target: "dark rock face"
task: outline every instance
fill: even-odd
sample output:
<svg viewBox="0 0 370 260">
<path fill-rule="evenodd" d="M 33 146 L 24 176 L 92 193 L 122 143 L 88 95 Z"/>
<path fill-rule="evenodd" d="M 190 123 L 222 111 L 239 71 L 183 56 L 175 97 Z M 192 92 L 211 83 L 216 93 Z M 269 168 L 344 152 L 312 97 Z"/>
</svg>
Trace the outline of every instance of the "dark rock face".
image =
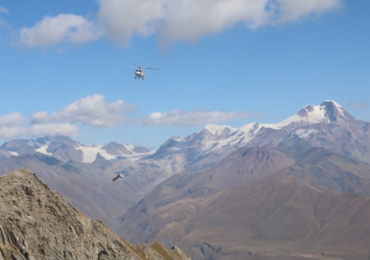
<svg viewBox="0 0 370 260">
<path fill-rule="evenodd" d="M 115 142 L 110 142 L 102 147 L 102 149 L 106 150 L 108 154 L 117 155 L 121 155 L 120 151 L 121 152 L 128 155 L 132 154 L 132 152 L 126 149 L 125 146 L 122 145 Z"/>
<path fill-rule="evenodd" d="M 21 169 L 0 177 L 0 259 L 44 260 L 57 259 L 128 259 L 132 260 L 149 259 L 175 259 L 179 260 L 191 258 L 177 248 L 170 250 L 158 242 L 148 245 L 135 246 L 118 237 L 115 233 L 99 220 L 91 220 L 75 208 L 56 192 L 49 189 L 47 185 L 43 184 L 35 174 L 26 169 Z"/>
<path fill-rule="evenodd" d="M 298 112 L 298 115 L 302 117 L 308 117 L 309 113 L 309 112 L 313 112 L 314 110 L 314 109 L 313 105 L 308 105 L 302 109 Z"/>
<path fill-rule="evenodd" d="M 83 159 L 83 152 L 80 150 L 76 150 L 75 147 L 77 146 L 75 141 L 72 139 L 68 137 L 62 136 L 56 136 L 50 143 L 47 149 L 47 152 L 52 153 L 54 157 L 62 161 L 82 161 Z"/>
</svg>

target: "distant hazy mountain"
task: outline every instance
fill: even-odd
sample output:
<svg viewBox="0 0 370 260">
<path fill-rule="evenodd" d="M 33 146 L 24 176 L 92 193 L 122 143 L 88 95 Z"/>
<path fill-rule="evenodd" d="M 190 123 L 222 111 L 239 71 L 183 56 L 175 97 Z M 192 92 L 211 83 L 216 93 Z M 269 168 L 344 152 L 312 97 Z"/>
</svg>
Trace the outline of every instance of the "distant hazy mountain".
<svg viewBox="0 0 370 260">
<path fill-rule="evenodd" d="M 370 165 L 338 154 L 327 149 L 283 145 L 276 148 L 296 158 L 290 158 L 269 147 L 240 149 L 206 171 L 189 173 L 185 172 L 174 176 L 159 185 L 134 207 L 127 212 L 117 232 L 134 242 L 140 241 L 147 242 L 157 240 L 168 245 L 180 245 L 196 259 L 248 259 L 254 255 L 260 259 L 270 259 L 270 255 L 281 256 L 277 259 L 309 259 L 320 253 L 338 257 L 348 253 L 355 255 L 355 259 L 366 259 L 370 237 L 366 235 L 370 230 L 368 222 L 370 199 L 364 196 L 370 194 Z"/>
<path fill-rule="evenodd" d="M 15 170 L 26 167 L 36 173 L 42 181 L 61 194 L 71 203 L 86 215 L 92 218 L 101 220 L 113 229 L 122 213 L 126 210 L 137 203 L 146 193 L 150 191 L 158 184 L 170 176 L 172 172 L 167 166 L 156 162 L 143 160 L 139 161 L 133 161 L 122 160 L 113 162 L 107 160 L 98 153 L 96 160 L 92 163 L 87 163 L 72 161 L 67 162 L 59 160 L 54 157 L 40 153 L 33 153 L 14 156 L 0 160 L 0 176 Z M 124 176 L 113 183 L 112 180 L 117 174 L 121 174 Z"/>
<path fill-rule="evenodd" d="M 153 152 L 143 147 L 139 147 L 131 145 L 123 145 L 115 142 L 111 142 L 103 146 L 91 145 L 87 145 L 65 136 L 44 136 L 46 137 L 35 139 L 17 139 L 5 143 L 0 147 L 1 151 L 5 151 L 15 156 L 34 153 L 38 152 L 43 154 L 52 156 L 62 161 L 69 161 L 69 160 L 81 162 L 90 163 L 94 161 L 98 153 L 107 160 L 116 160 L 122 158 L 134 161 L 151 155 Z"/>
<path fill-rule="evenodd" d="M 269 145 L 274 147 L 281 143 L 296 144 L 302 144 L 330 149 L 346 156 L 367 162 L 370 162 L 370 123 L 355 119 L 344 109 L 334 101 L 325 101 L 319 106 L 307 105 L 295 115 L 277 124 L 266 124 L 252 123 L 244 126 L 238 129 L 227 126 L 207 125 L 200 131 L 184 138 L 176 137 L 172 137 L 161 146 L 150 158 L 156 160 L 170 158 L 174 156 L 180 157 L 184 167 L 190 170 L 197 170 L 206 168 L 216 163 L 236 149 L 245 146 L 251 147 Z"/>
</svg>

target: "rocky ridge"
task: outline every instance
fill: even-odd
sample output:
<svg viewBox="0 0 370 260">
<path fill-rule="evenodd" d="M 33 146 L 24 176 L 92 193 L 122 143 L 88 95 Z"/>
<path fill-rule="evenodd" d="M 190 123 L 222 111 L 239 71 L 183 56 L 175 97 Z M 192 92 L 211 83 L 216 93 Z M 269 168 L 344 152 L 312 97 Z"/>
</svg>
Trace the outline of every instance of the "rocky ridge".
<svg viewBox="0 0 370 260">
<path fill-rule="evenodd" d="M 10 173 L 0 178 L 0 259 L 24 260 L 63 259 L 96 259 L 100 260 L 115 259 L 128 259 L 133 260 L 150 259 L 155 260 L 164 259 L 183 260 L 191 258 L 175 246 L 171 250 L 157 242 L 148 245 L 144 244 L 137 246 L 125 241 L 99 220 L 91 220 L 75 208 L 56 192 L 50 189 L 32 172 L 24 168 Z"/>
</svg>

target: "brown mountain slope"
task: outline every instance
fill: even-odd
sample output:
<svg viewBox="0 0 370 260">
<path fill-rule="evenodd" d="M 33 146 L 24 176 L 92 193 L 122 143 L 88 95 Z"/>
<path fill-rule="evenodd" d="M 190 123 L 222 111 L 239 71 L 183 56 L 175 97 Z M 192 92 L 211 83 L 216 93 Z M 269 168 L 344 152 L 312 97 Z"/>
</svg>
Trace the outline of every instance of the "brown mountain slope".
<svg viewBox="0 0 370 260">
<path fill-rule="evenodd" d="M 293 159 L 280 152 L 279 152 L 268 146 L 262 147 L 242 148 L 234 152 L 210 169 L 206 171 L 189 186 L 186 188 L 191 190 L 192 193 L 207 189 L 212 190 L 213 194 L 225 189 L 236 184 L 240 184 L 259 179 L 283 168 L 294 164 L 295 162 Z"/>
<path fill-rule="evenodd" d="M 198 198 L 212 195 L 231 186 L 248 182 L 261 178 L 288 166 L 292 165 L 296 162 L 291 158 L 282 153 L 275 150 L 268 146 L 263 147 L 242 148 L 234 152 L 217 164 L 209 169 L 201 172 L 184 172 L 168 179 L 159 185 L 152 191 L 145 196 L 134 208 L 130 209 L 124 217 L 125 221 L 120 224 L 116 230 L 120 234 L 129 227 L 136 226 L 132 223 L 143 222 L 147 222 L 143 220 L 149 216 L 146 214 L 158 208 L 173 202 L 191 198 Z M 140 239 L 137 235 L 135 230 L 132 239 Z M 131 236 L 127 233 L 123 233 L 131 240 Z"/>
<path fill-rule="evenodd" d="M 303 168 L 312 178 L 311 183 L 316 187 L 320 186 L 335 191 L 342 193 L 351 192 L 355 192 L 370 196 L 370 165 L 338 154 L 330 150 L 319 148 L 312 148 L 296 158 L 299 166 Z M 301 149 L 298 146 L 297 149 Z"/>
<path fill-rule="evenodd" d="M 341 259 L 352 259 L 347 257 L 353 254 L 358 259 L 368 259 L 370 238 L 370 225 L 368 221 L 370 217 L 370 198 L 352 194 L 345 194 L 339 195 L 329 191 L 321 191 L 303 182 L 287 177 L 283 182 L 269 180 L 251 185 L 238 185 L 216 195 L 211 198 L 195 201 L 193 207 L 199 210 L 192 216 L 178 223 L 167 224 L 161 231 L 157 233 L 154 239 L 167 242 L 169 237 L 175 237 L 176 226 L 182 226 L 186 233 L 175 243 L 185 249 L 196 259 L 247 259 L 239 255 L 245 255 L 249 252 L 261 259 L 268 259 L 272 256 L 300 256 L 309 259 L 328 259 L 325 257 L 333 257 Z M 204 253 L 199 254 L 199 249 L 203 249 Z M 167 214 L 171 214 L 171 209 L 167 209 Z M 182 209 L 176 208 L 177 213 Z M 208 246 L 208 252 L 204 251 Z"/>
<path fill-rule="evenodd" d="M 370 166 L 327 150 L 318 148 L 313 148 L 303 152 L 298 163 L 255 181 L 233 186 L 212 196 L 179 200 L 156 208 L 148 212 L 136 215 L 136 221 L 129 222 L 133 228 L 124 232 L 131 239 L 135 233 L 135 238 L 148 242 L 157 240 L 167 245 L 180 245 L 196 259 L 252 259 L 256 257 L 264 259 L 351 259 L 350 255 L 357 256 L 352 259 L 368 259 L 370 239 L 370 223 L 370 199 L 363 196 L 370 193 Z"/>
<path fill-rule="evenodd" d="M 177 248 L 170 250 L 158 242 L 146 245 L 135 246 L 125 241 L 117 235 L 100 221 L 90 219 L 77 210 L 57 193 L 49 189 L 47 185 L 43 184 L 35 174 L 26 169 L 21 169 L 0 177 L 0 230 L 0 259 L 26 259 L 30 260 L 69 259 L 130 259 L 134 260 L 145 259 L 161 260 L 166 259 L 180 260 L 191 258 Z"/>
</svg>

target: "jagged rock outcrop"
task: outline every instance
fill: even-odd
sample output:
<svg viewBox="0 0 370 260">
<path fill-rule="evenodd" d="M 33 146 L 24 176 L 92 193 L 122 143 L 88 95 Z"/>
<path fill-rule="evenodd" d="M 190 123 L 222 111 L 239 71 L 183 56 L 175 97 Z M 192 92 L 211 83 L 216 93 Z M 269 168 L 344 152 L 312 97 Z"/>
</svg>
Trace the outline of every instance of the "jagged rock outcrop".
<svg viewBox="0 0 370 260">
<path fill-rule="evenodd" d="M 0 177 L 0 260 L 21 260 L 79 259 L 95 259 L 99 260 L 118 259 L 137 260 L 146 259 L 157 260 L 161 259 L 185 260 L 192 259 L 178 248 L 169 249 L 157 241 L 149 245 L 143 244 L 137 246 L 125 241 L 99 220 L 91 220 L 75 208 L 56 192 L 50 189 L 32 172 L 24 168 Z"/>
</svg>

